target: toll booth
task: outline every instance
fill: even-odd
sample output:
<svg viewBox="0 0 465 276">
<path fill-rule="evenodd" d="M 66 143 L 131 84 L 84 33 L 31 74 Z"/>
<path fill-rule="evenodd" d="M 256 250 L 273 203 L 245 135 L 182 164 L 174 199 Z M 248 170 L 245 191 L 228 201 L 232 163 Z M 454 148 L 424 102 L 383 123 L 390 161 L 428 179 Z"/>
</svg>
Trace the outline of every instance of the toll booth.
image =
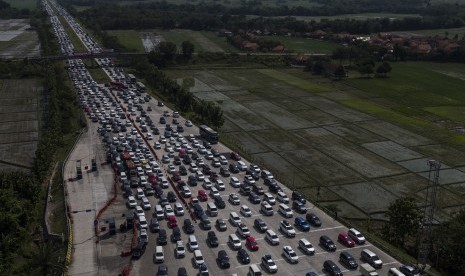
<svg viewBox="0 0 465 276">
<path fill-rule="evenodd" d="M 96 160 L 94 157 L 91 161 L 92 171 L 94 171 L 92 172 L 97 171 L 97 165 Z"/>
<path fill-rule="evenodd" d="M 116 226 L 115 219 L 113 216 L 112 218 L 108 218 L 106 221 L 108 224 L 109 230 L 109 234 L 111 235 L 115 235 L 116 233 Z"/>
<path fill-rule="evenodd" d="M 76 163 L 76 170 L 77 174 L 76 178 L 79 180 L 82 179 L 81 161 L 82 160 L 77 160 Z"/>
</svg>

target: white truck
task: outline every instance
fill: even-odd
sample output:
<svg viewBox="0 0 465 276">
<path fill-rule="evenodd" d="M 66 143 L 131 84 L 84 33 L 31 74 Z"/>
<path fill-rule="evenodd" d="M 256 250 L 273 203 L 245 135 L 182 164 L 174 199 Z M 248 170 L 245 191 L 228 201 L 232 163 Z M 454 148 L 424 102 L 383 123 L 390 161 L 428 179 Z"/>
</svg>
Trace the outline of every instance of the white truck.
<svg viewBox="0 0 465 276">
<path fill-rule="evenodd" d="M 360 264 L 360 268 L 359 270 L 361 274 L 361 275 L 366 276 L 379 276 L 379 274 L 377 273 L 375 268 L 374 268 L 370 265 L 366 263 L 362 264 Z"/>
</svg>

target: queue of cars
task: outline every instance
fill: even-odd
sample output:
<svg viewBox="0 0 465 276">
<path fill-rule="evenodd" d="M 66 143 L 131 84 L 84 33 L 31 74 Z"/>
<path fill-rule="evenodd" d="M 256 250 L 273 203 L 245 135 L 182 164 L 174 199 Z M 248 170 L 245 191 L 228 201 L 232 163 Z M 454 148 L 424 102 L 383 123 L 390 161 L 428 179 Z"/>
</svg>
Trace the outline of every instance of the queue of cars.
<svg viewBox="0 0 465 276">
<path fill-rule="evenodd" d="M 119 174 L 119 180 L 127 202 L 127 209 L 134 210 L 138 225 L 138 243 L 133 253 L 133 258 L 138 259 L 142 256 L 149 241 L 147 230 L 157 234 L 155 252 L 153 256 L 154 263 L 164 263 L 164 246 L 168 244 L 167 229 L 171 229 L 170 241 L 175 245 L 175 258 L 184 258 L 189 248 L 194 265 L 200 275 L 209 275 L 208 268 L 209 263 L 204 258 L 195 233 L 197 228 L 184 210 L 186 206 L 198 221 L 200 229 L 207 232 L 206 242 L 211 249 L 219 247 L 221 243 L 214 229 L 221 232 L 236 229 L 228 237 L 227 243 L 231 250 L 224 248 L 218 250 L 216 262 L 221 269 L 231 269 L 228 251 L 237 251 L 237 258 L 241 264 L 250 264 L 250 254 L 262 254 L 260 267 L 269 273 L 276 273 L 280 269 L 271 254 L 261 253 L 259 236 L 272 246 L 283 244 L 281 256 L 291 264 L 299 263 L 299 258 L 293 246 L 309 256 L 315 255 L 315 248 L 305 235 L 315 227 L 321 227 L 322 223 L 316 214 L 308 211 L 304 195 L 297 191 L 287 194 L 269 171 L 265 170 L 254 164 L 247 165 L 236 152 L 222 153 L 207 142 L 199 139 L 191 133 L 184 135 L 185 130 L 180 121 L 179 113 L 166 110 L 156 119 L 147 112 L 152 111 L 151 98 L 140 85 L 113 64 L 110 58 L 98 58 L 98 62 L 113 81 L 107 86 L 95 84 L 81 60 L 77 59 L 67 61 L 69 75 L 78 93 L 81 104 L 92 122 L 99 125 L 98 131 L 108 150 L 108 160 L 114 163 Z M 47 4 L 53 27 L 59 39 L 62 52 L 71 56 L 74 52 L 73 47 L 59 21 Z M 93 52 L 102 51 L 66 11 L 56 6 L 89 50 Z M 354 228 L 337 236 L 337 240 L 348 248 L 366 243 L 364 236 Z M 250 218 L 255 215 L 272 217 L 277 213 L 283 217 L 277 228 L 269 227 L 263 218 L 256 218 L 252 226 L 259 234 L 253 236 L 248 225 L 240 218 Z M 382 262 L 374 252 L 364 248 L 360 259 L 376 268 L 381 268 Z M 339 256 L 340 263 L 349 269 L 357 269 L 357 261 L 348 251 L 342 251 Z M 330 253 L 336 251 L 336 245 L 330 237 L 324 234 L 319 237 L 319 245 Z M 321 264 L 325 271 L 332 275 L 343 275 L 338 266 L 330 259 Z M 232 227 L 228 227 L 226 218 L 219 216 L 218 209 L 225 209 L 226 204 L 222 197 L 227 197 L 231 210 L 228 219 Z M 249 274 L 257 273 L 261 270 L 257 264 L 251 264 Z M 168 272 L 168 267 L 159 265 L 158 276 Z M 298 232 L 304 236 L 296 242 L 292 242 Z M 185 247 L 181 228 L 187 237 L 187 242 Z M 192 127 L 191 121 L 185 121 L 184 127 Z M 245 250 L 240 238 L 245 239 Z M 154 152 L 160 153 L 160 162 Z M 215 218 L 214 228 L 210 220 Z M 184 272 L 185 268 L 180 266 L 179 271 Z M 160 223 L 166 219 L 166 226 Z M 164 107 L 159 101 L 158 108 Z M 173 186 L 168 185 L 169 181 L 173 181 Z M 249 206 L 259 206 L 253 210 Z M 146 213 L 153 210 L 152 215 Z"/>
</svg>

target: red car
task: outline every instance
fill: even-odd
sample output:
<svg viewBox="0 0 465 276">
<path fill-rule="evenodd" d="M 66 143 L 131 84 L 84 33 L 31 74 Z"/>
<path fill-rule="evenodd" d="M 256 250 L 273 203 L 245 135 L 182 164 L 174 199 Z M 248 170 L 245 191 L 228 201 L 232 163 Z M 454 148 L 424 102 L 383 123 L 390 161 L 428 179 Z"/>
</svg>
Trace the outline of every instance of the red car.
<svg viewBox="0 0 465 276">
<path fill-rule="evenodd" d="M 175 171 L 174 173 L 173 171 L 173 181 L 177 182 L 181 180 L 181 177 L 179 171 Z"/>
<path fill-rule="evenodd" d="M 246 239 L 246 245 L 249 249 L 253 251 L 257 251 L 259 248 L 259 247 L 254 237 L 250 236 L 249 235 Z"/>
<path fill-rule="evenodd" d="M 148 176 L 148 182 L 152 184 L 157 184 L 157 178 L 155 174 L 151 173 L 149 173 Z"/>
<path fill-rule="evenodd" d="M 237 161 L 241 160 L 241 159 L 240 155 L 235 152 L 231 152 L 230 154 L 230 158 L 233 160 Z"/>
<path fill-rule="evenodd" d="M 338 236 L 338 241 L 342 244 L 348 247 L 354 247 L 355 245 L 354 241 L 346 234 L 348 233 L 340 233 Z"/>
<path fill-rule="evenodd" d="M 206 190 L 199 190 L 198 193 L 198 199 L 201 201 L 207 201 L 208 199 L 208 197 L 205 191 Z"/>
<path fill-rule="evenodd" d="M 176 218 L 175 216 L 169 216 L 168 219 L 168 225 L 170 228 L 177 227 L 177 223 Z"/>
</svg>

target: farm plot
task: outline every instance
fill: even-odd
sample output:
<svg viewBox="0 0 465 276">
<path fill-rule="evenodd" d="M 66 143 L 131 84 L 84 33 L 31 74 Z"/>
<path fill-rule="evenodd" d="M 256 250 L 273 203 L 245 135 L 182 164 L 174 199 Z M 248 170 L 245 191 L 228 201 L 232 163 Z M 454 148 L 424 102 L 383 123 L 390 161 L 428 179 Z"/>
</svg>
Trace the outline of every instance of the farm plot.
<svg viewBox="0 0 465 276">
<path fill-rule="evenodd" d="M 293 72 L 286 70 L 283 76 L 279 70 L 244 69 L 246 70 L 217 70 L 186 72 L 174 71 L 168 72 L 183 82 L 197 97 L 215 102 L 221 106 L 226 122 L 220 132 L 221 138 L 234 144 L 258 164 L 272 171 L 278 179 L 293 189 L 298 189 L 314 200 L 316 196 L 321 204 L 335 204 L 344 210 L 341 214 L 354 218 L 366 218 L 369 214 L 373 218 L 384 219 L 384 213 L 391 202 L 400 196 L 412 196 L 420 198 L 426 186 L 428 169 L 426 161 L 432 157 L 448 164 L 443 166 L 444 176 L 443 181 L 449 190 L 460 189 L 459 183 L 465 183 L 465 172 L 454 168 L 458 164 L 465 168 L 464 159 L 452 148 L 444 147 L 433 140 L 374 117 L 371 112 L 364 113 L 345 105 L 344 101 L 353 101 L 362 99 L 368 103 L 374 104 L 366 92 L 351 88 L 346 92 L 338 89 L 341 84 L 334 85 L 296 74 L 291 78 L 287 77 Z M 325 93 L 315 94 L 311 87 L 324 86 Z M 375 100 L 379 103 L 394 103 L 390 100 L 377 96 Z M 453 162 L 446 162 L 438 157 L 448 156 Z M 442 205 L 449 210 L 452 206 Z M 321 188 L 318 196 L 317 187 Z"/>
<path fill-rule="evenodd" d="M 22 79 L 20 80 L 4 80 L 2 89 L 0 93 L 0 160 L 1 168 L 6 170 L 23 169 L 30 168 L 37 145 L 39 132 L 38 113 L 38 98 L 39 90 L 35 79 Z"/>
<path fill-rule="evenodd" d="M 11 19 L 7 20 L 0 20 L 0 56 L 5 58 L 22 57 L 32 57 L 40 55 L 40 46 L 36 32 L 29 30 L 31 28 L 29 24 L 28 20 L 22 19 Z"/>
</svg>

